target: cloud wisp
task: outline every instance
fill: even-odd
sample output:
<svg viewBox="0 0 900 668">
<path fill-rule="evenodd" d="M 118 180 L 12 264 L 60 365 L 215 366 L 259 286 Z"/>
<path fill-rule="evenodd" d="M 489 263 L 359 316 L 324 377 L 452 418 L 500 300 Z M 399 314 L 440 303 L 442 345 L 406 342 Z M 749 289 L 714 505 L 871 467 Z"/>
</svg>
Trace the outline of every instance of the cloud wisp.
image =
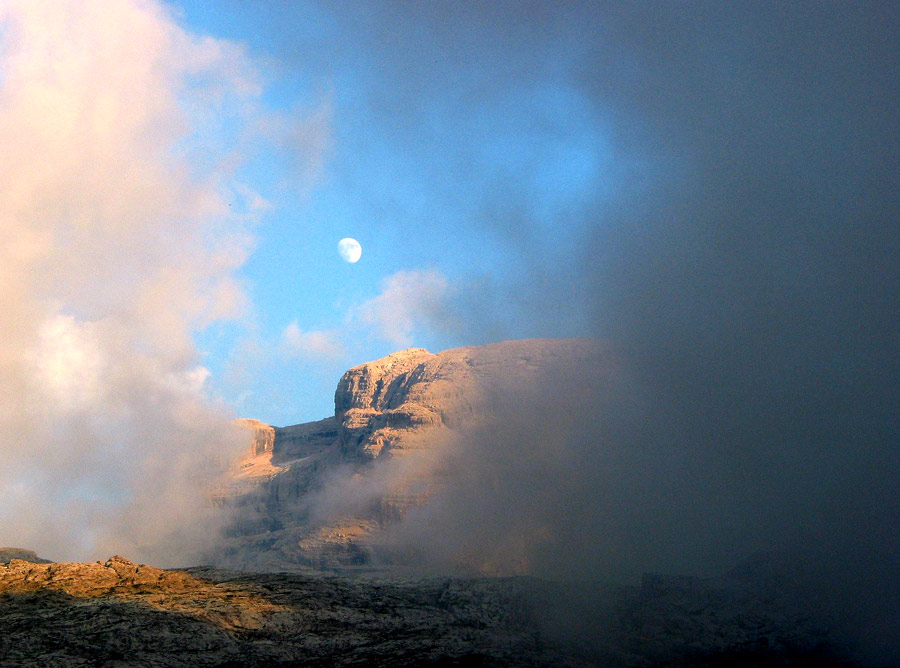
<svg viewBox="0 0 900 668">
<path fill-rule="evenodd" d="M 116 550 L 164 565 L 185 560 L 215 533 L 216 520 L 201 490 L 244 440 L 229 424 L 229 411 L 209 396 L 192 334 L 214 321 L 242 315 L 248 298 L 234 274 L 253 246 L 248 226 L 263 207 L 261 198 L 239 179 L 232 130 L 261 122 L 259 79 L 241 47 L 183 31 L 159 3 L 115 0 L 59 3 L 4 2 L 0 10 L 0 152 L 0 311 L 0 432 L 0 524 L 3 543 L 27 546 L 56 559 L 96 558 Z M 200 522 L 209 522 L 207 533 L 195 531 Z"/>
<path fill-rule="evenodd" d="M 401 270 L 382 280 L 381 293 L 351 310 L 350 319 L 370 328 L 382 339 L 398 347 L 407 347 L 412 344 L 414 330 L 446 330 L 452 328 L 452 315 L 449 304 L 453 291 L 446 277 L 438 270 Z"/>
<path fill-rule="evenodd" d="M 305 359 L 328 360 L 339 359 L 345 355 L 345 350 L 336 332 L 327 330 L 302 330 L 295 320 L 283 330 L 281 339 L 282 349 L 287 356 Z"/>
</svg>

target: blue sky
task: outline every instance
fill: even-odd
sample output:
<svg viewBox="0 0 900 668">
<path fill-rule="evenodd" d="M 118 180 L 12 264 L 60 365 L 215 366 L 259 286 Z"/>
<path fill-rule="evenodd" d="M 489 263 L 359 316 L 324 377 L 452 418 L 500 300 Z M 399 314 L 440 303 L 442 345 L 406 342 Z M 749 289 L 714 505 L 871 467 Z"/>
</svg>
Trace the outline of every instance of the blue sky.
<svg viewBox="0 0 900 668">
<path fill-rule="evenodd" d="M 260 72 L 264 88 L 262 103 L 308 125 L 305 136 L 290 146 L 247 159 L 240 176 L 270 204 L 253 231 L 256 247 L 240 271 L 254 310 L 252 332 L 241 323 L 218 324 L 196 335 L 215 388 L 243 414 L 282 425 L 330 415 L 333 388 L 344 369 L 411 345 L 437 350 L 507 338 L 586 335 L 590 332 L 576 309 L 564 309 L 564 318 L 547 320 L 527 295 L 509 288 L 550 264 L 555 272 L 578 258 L 586 221 L 580 210 L 614 187 L 615 168 L 601 118 L 571 79 L 570 58 L 591 48 L 592 35 L 561 9 L 558 22 L 537 26 L 545 15 L 558 13 L 548 5 L 534 18 L 511 6 L 494 10 L 489 5 L 449 12 L 387 4 L 231 2 L 173 2 L 175 16 L 187 30 L 241 43 Z M 381 294 L 396 272 L 407 272 L 412 285 L 423 274 L 435 293 L 422 304 L 409 306 L 410 326 L 405 337 L 385 337 L 377 325 L 361 323 L 355 313 Z M 285 355 L 278 345 L 289 325 L 303 332 L 325 333 L 336 346 L 328 355 Z M 352 266 L 339 261 L 336 242 L 347 235 L 361 241 L 362 261 Z M 477 327 L 469 325 L 469 300 L 487 300 L 477 308 L 484 322 Z M 553 32 L 534 41 L 534 29 Z M 240 354 L 249 340 L 256 354 Z"/>
<path fill-rule="evenodd" d="M 885 170 L 895 129 L 890 66 L 897 54 L 888 33 L 897 18 L 890 3 L 840 7 L 744 3 L 456 2 L 224 2 L 171 3 L 175 18 L 190 32 L 240 44 L 263 84 L 259 104 L 295 123 L 284 142 L 247 156 L 239 176 L 269 203 L 253 230 L 255 248 L 237 272 L 247 285 L 253 321 L 215 325 L 196 336 L 215 389 L 241 413 L 282 425 L 329 415 L 334 384 L 345 369 L 409 345 L 438 349 L 530 336 L 600 336 L 634 352 L 655 379 L 663 353 L 686 362 L 678 378 L 693 378 L 692 350 L 739 361 L 753 378 L 793 362 L 803 345 L 819 346 L 836 369 L 846 364 L 846 349 L 830 348 L 816 333 L 855 306 L 857 293 L 879 294 L 882 282 L 864 288 L 864 276 L 891 275 L 890 249 L 896 247 L 884 217 L 895 208 Z M 340 263 L 334 246 L 345 235 L 359 239 L 364 253 L 356 266 Z"/>
</svg>

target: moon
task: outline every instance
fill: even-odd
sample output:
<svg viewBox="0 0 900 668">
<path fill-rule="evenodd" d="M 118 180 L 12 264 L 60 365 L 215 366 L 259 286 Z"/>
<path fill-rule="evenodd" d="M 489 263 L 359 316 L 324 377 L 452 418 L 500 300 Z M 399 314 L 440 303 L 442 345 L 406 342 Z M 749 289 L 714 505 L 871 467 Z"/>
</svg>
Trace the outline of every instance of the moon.
<svg viewBox="0 0 900 668">
<path fill-rule="evenodd" d="M 360 259 L 362 251 L 361 245 L 354 238 L 342 238 L 338 244 L 338 252 L 340 256 L 345 262 L 354 263 Z"/>
</svg>

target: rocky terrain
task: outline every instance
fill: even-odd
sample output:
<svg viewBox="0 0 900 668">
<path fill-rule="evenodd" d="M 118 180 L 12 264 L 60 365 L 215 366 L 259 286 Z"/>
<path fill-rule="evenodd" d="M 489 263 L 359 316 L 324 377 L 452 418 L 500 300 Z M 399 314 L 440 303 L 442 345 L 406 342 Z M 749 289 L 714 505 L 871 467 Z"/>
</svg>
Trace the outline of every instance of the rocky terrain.
<svg viewBox="0 0 900 668">
<path fill-rule="evenodd" d="M 758 563 L 713 580 L 646 576 L 640 586 L 626 587 L 556 583 L 527 578 L 427 578 L 405 579 L 241 573 L 202 568 L 170 572 L 114 556 L 105 562 L 40 564 L 15 559 L 0 569 L 0 667 L 65 668 L 79 666 L 207 667 L 348 666 L 604 666 L 624 668 L 658 666 L 854 666 L 843 650 L 831 641 L 827 620 L 812 618 L 795 596 L 766 585 Z"/>
<path fill-rule="evenodd" d="M 422 506 L 444 481 L 442 475 L 443 445 L 491 421 L 501 398 L 531 393 L 545 386 L 576 395 L 603 383 L 615 369 L 614 359 L 593 341 L 581 339 L 533 339 L 454 349 L 435 354 L 419 348 L 408 349 L 348 370 L 340 380 L 335 393 L 335 416 L 315 422 L 277 428 L 252 420 L 242 420 L 252 443 L 247 456 L 236 465 L 230 485 L 216 491 L 220 501 L 235 508 L 235 520 L 221 551 L 208 558 L 222 567 L 257 570 L 356 569 L 372 565 L 381 534 L 413 507 Z M 340 501 L 327 496 L 337 479 L 354 481 L 344 486 Z"/>
</svg>

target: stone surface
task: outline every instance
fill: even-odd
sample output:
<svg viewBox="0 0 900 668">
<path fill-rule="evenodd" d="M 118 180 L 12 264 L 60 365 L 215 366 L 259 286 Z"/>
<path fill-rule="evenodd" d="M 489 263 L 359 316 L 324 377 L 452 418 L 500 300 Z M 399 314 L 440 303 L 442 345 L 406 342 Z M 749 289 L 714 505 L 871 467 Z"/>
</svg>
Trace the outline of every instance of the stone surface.
<svg viewBox="0 0 900 668">
<path fill-rule="evenodd" d="M 574 370 L 582 366 L 590 368 L 589 374 L 600 376 L 606 371 L 597 365 L 604 358 L 597 342 L 585 339 L 529 339 L 453 349 L 434 355 L 423 349 L 410 349 L 349 369 L 340 380 L 335 395 L 335 417 L 340 425 L 339 439 L 342 451 L 348 458 L 373 459 L 405 449 L 422 447 L 423 437 L 434 428 L 461 429 L 489 417 L 498 395 L 526 391 L 549 376 L 561 374 L 571 378 Z"/>
<path fill-rule="evenodd" d="M 236 420 L 237 424 L 247 430 L 251 435 L 251 443 L 248 454 L 253 457 L 261 455 L 268 452 L 271 453 L 274 447 L 275 431 L 272 426 L 253 419 L 243 418 Z"/>
<path fill-rule="evenodd" d="M 0 593 L 8 598 L 33 593 L 53 593 L 73 599 L 123 601 L 139 604 L 151 609 L 176 612 L 214 623 L 224 628 L 259 628 L 261 617 L 279 609 L 260 598 L 233 588 L 212 586 L 181 571 L 169 571 L 141 564 L 136 564 L 120 556 L 114 556 L 105 562 L 37 564 L 15 559 L 5 566 L 0 566 Z"/>
<path fill-rule="evenodd" d="M 0 668 L 65 668 L 87 666 L 197 667 L 378 666 L 528 666 L 638 668 L 653 666 L 857 666 L 833 643 L 822 620 L 814 619 L 797 601 L 753 580 L 753 574 L 709 580 L 647 576 L 641 586 L 606 586 L 582 583 L 556 583 L 526 578 L 436 578 L 398 579 L 236 573 L 205 568 L 171 572 L 113 557 L 103 563 L 39 565 L 18 560 L 0 568 Z"/>
</svg>

